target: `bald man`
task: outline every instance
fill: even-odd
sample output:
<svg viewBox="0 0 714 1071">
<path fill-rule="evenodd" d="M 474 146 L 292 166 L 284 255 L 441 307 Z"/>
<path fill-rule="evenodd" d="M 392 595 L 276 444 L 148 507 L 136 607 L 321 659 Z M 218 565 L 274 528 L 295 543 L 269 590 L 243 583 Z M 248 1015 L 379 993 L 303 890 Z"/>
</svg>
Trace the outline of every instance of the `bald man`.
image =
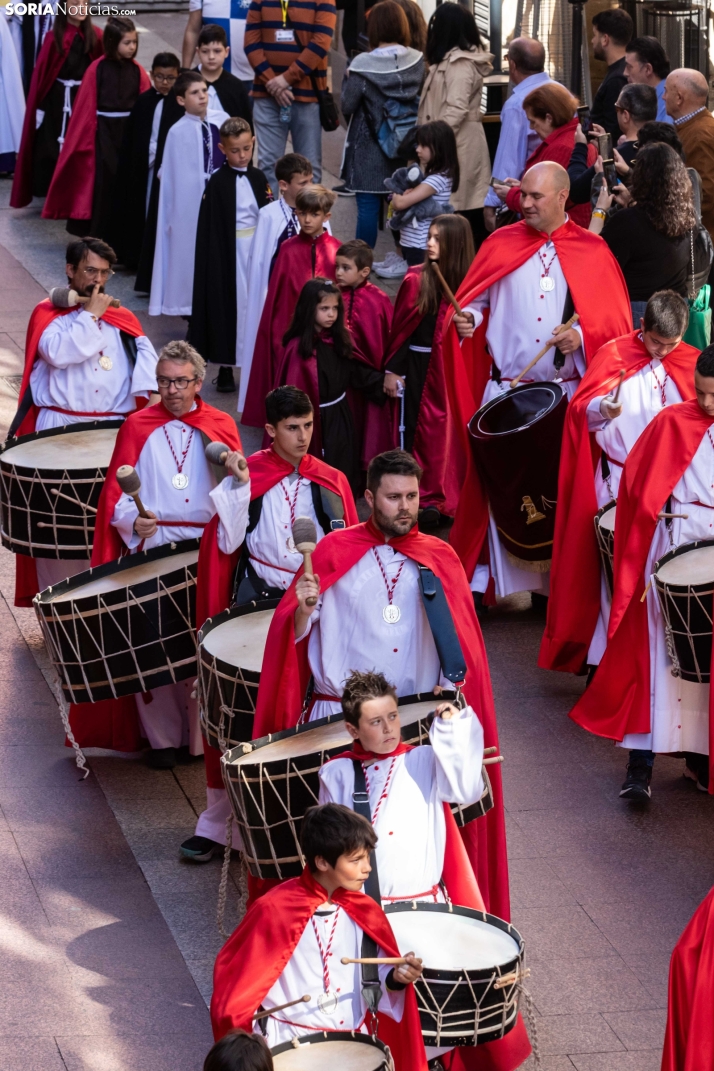
<svg viewBox="0 0 714 1071">
<path fill-rule="evenodd" d="M 521 178 L 526 161 L 541 141 L 540 137 L 531 130 L 522 105 L 524 98 L 535 88 L 551 80 L 549 75 L 544 72 L 545 51 L 541 42 L 524 37 L 512 40 L 508 50 L 508 62 L 509 76 L 514 89 L 501 111 L 501 132 L 493 166 L 493 175 L 497 178 Z M 489 189 L 485 199 L 484 218 L 488 230 L 494 230 L 496 209 L 502 204 L 493 189 Z"/>
<path fill-rule="evenodd" d="M 541 162 L 529 169 L 522 179 L 520 195 L 521 222 L 498 230 L 482 245 L 457 295 L 463 313 L 452 317 L 453 331 L 446 326 L 445 371 L 451 399 L 463 428 L 478 407 L 510 390 L 510 381 L 519 375 L 548 340 L 557 337 L 557 348 L 550 349 L 527 374 L 522 383 L 558 380 L 569 398 L 575 392 L 588 361 L 605 342 L 631 330 L 630 303 L 620 269 L 605 243 L 568 219 L 565 211 L 570 185 L 566 170 L 554 162 Z M 549 592 L 549 572 L 534 572 L 520 561 L 516 545 L 506 546 L 493 518 L 488 529 L 489 555 L 481 554 L 486 528 L 478 539 L 480 520 L 477 516 L 484 494 L 477 489 L 461 495 L 452 542 L 461 557 L 475 593 L 485 593 L 494 579 L 496 594 L 503 596 L 526 590 L 545 597 Z M 563 330 L 560 326 L 576 311 L 581 319 L 575 327 Z M 470 398 L 467 385 L 474 386 Z"/>
<path fill-rule="evenodd" d="M 687 166 L 693 168 L 699 173 L 702 183 L 702 221 L 714 240 L 714 118 L 707 108 L 708 84 L 704 75 L 693 69 L 682 68 L 672 72 L 667 76 L 664 95 L 666 110 L 673 120 L 684 149 Z"/>
</svg>

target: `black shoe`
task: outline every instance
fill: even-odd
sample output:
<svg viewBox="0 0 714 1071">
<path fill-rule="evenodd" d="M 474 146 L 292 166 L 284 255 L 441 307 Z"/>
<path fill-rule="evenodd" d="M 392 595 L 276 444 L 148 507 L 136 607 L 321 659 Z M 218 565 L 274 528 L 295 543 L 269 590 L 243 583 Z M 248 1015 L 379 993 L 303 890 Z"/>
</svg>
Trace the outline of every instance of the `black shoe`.
<svg viewBox="0 0 714 1071">
<path fill-rule="evenodd" d="M 533 610 L 540 614 L 544 615 L 547 613 L 548 601 L 548 596 L 538 592 L 531 592 L 531 605 Z"/>
<path fill-rule="evenodd" d="M 421 531 L 432 531 L 437 529 L 441 523 L 441 515 L 437 508 L 432 506 L 427 506 L 420 511 L 418 518 L 419 527 Z"/>
<path fill-rule="evenodd" d="M 696 753 L 685 753 L 685 762 L 684 777 L 696 783 L 696 786 L 699 791 L 708 793 L 709 777 L 709 761 L 708 756 Z"/>
<path fill-rule="evenodd" d="M 216 386 L 217 393 L 232 393 L 236 391 L 233 370 L 233 366 L 220 366 L 218 376 L 212 380 L 212 384 Z"/>
<path fill-rule="evenodd" d="M 191 754 L 189 746 L 185 745 L 177 749 L 176 754 L 177 764 L 186 765 L 201 761 L 203 759 L 203 755 L 195 755 Z"/>
<path fill-rule="evenodd" d="M 150 749 L 147 758 L 147 763 L 151 768 L 167 770 L 172 769 L 176 766 L 177 756 L 177 752 L 175 748 L 164 748 L 162 749 Z"/>
<path fill-rule="evenodd" d="M 181 844 L 180 849 L 180 853 L 182 857 L 196 863 L 202 863 L 209 862 L 215 853 L 223 850 L 222 846 L 208 838 L 200 836 L 194 835 Z"/>
<path fill-rule="evenodd" d="M 332 191 L 343 197 L 355 197 L 355 192 L 347 188 L 347 187 L 343 182 L 343 184 L 333 187 Z"/>
<path fill-rule="evenodd" d="M 477 616 L 481 620 L 485 619 L 488 614 L 488 606 L 484 605 L 484 592 L 472 591 L 474 606 Z"/>
<path fill-rule="evenodd" d="M 652 775 L 652 767 L 641 762 L 628 764 L 627 775 L 620 792 L 620 797 L 633 800 L 643 800 L 651 798 L 650 784 Z"/>
<path fill-rule="evenodd" d="M 591 664 L 587 666 L 587 673 L 586 688 L 588 688 L 592 682 L 594 678 L 599 667 L 599 663 L 594 665 Z"/>
</svg>

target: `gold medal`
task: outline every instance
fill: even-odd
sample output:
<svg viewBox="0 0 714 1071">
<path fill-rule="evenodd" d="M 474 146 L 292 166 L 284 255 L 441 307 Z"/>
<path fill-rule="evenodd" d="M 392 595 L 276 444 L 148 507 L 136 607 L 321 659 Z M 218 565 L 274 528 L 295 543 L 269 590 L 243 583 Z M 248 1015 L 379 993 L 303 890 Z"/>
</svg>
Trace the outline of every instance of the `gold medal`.
<svg viewBox="0 0 714 1071">
<path fill-rule="evenodd" d="M 99 364 L 103 369 L 107 371 L 111 370 L 113 366 L 112 358 L 103 354 L 99 358 Z"/>
</svg>

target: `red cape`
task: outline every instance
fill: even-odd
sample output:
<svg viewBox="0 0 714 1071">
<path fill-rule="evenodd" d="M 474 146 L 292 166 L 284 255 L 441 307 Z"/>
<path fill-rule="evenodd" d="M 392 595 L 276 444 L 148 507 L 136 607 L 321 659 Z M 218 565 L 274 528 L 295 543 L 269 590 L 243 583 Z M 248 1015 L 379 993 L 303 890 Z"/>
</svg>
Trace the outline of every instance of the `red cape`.
<svg viewBox="0 0 714 1071">
<path fill-rule="evenodd" d="M 345 308 L 345 321 L 351 335 L 354 347 L 353 356 L 364 363 L 381 371 L 388 342 L 393 312 L 391 301 L 385 292 L 370 282 L 366 282 L 357 288 L 341 289 Z M 356 395 L 352 400 L 356 423 L 362 444 L 361 462 L 365 469 L 374 456 L 391 448 L 389 402 L 382 406 Z"/>
<path fill-rule="evenodd" d="M 81 27 L 76 27 L 68 24 L 64 32 L 62 52 L 58 52 L 54 40 L 54 35 L 51 31 L 46 35 L 39 52 L 36 65 L 32 73 L 25 113 L 20 150 L 17 157 L 10 200 L 11 208 L 21 208 L 31 203 L 33 195 L 32 188 L 33 152 L 37 126 L 36 121 L 36 112 L 59 75 L 76 34 L 82 35 Z M 95 26 L 96 43 L 91 53 L 93 60 L 102 56 L 102 31 Z"/>
<path fill-rule="evenodd" d="M 104 60 L 103 56 L 91 63 L 84 76 L 77 95 L 65 139 L 42 211 L 42 218 L 91 220 L 95 180 L 96 159 L 97 103 L 97 67 Z M 140 72 L 139 94 L 152 87 L 149 77 L 141 65 L 137 64 Z"/>
<path fill-rule="evenodd" d="M 714 1071 L 714 1018 L 711 1011 L 714 1006 L 714 889 L 712 889 L 697 910 L 685 929 L 673 951 L 670 965 L 668 1014 L 661 1071 Z"/>
<path fill-rule="evenodd" d="M 203 532 L 199 553 L 196 604 L 196 619 L 199 626 L 209 618 L 226 609 L 230 603 L 233 577 L 242 548 L 229 555 L 220 551 L 217 540 L 218 518 L 216 514 Z M 343 500 L 345 525 L 350 526 L 358 523 L 357 511 L 349 484 L 344 474 L 328 465 L 322 459 L 306 454 L 297 469 L 304 477 L 335 493 Z M 293 466 L 278 455 L 272 447 L 253 453 L 248 459 L 251 484 L 251 501 L 263 495 L 293 471 Z M 215 787 L 222 787 L 222 782 Z"/>
<path fill-rule="evenodd" d="M 468 576 L 472 576 L 488 527 L 488 503 L 472 459 L 467 424 L 480 406 L 491 368 L 491 359 L 486 346 L 487 316 L 471 339 L 461 345 L 452 323 L 453 311 L 448 311 L 444 327 L 444 371 L 450 402 L 455 415 L 457 432 L 466 458 L 467 469 L 450 541 L 461 559 Z M 578 314 L 583 333 L 586 359 L 590 360 L 607 341 L 629 332 L 632 322 L 631 308 L 624 278 L 617 262 L 604 241 L 568 220 L 551 235 Z M 492 233 L 482 245 L 456 296 L 462 308 L 500 279 L 525 263 L 547 241 L 548 237 L 522 221 Z"/>
<path fill-rule="evenodd" d="M 258 330 L 242 419 L 243 424 L 263 428 L 265 421 L 265 398 L 268 392 L 275 387 L 284 349 L 282 340 L 292 320 L 298 298 L 305 283 L 313 277 L 320 276 L 334 280 L 336 252 L 341 243 L 326 232 L 315 240 L 301 233 L 281 244 L 273 269 Z"/>
<path fill-rule="evenodd" d="M 594 435 L 588 432 L 586 411 L 591 400 L 616 388 L 621 370 L 627 380 L 649 363 L 650 358 L 638 330 L 607 343 L 595 356 L 567 409 L 561 453 L 558 498 L 547 622 L 540 650 L 539 665 L 543 668 L 578 673 L 583 666 L 596 625 L 600 606 L 601 565 L 593 521 L 598 508 L 595 491 L 594 476 L 601 452 Z M 694 397 L 693 372 L 699 351 L 682 342 L 665 360 L 665 368 L 685 401 Z"/>
<path fill-rule="evenodd" d="M 323 453 L 321 434 L 319 386 L 317 362 L 315 353 L 305 359 L 299 351 L 300 339 L 295 338 L 290 340 L 284 350 L 278 366 L 274 385 L 279 386 L 288 384 L 297 387 L 308 395 L 313 406 L 314 421 L 309 453 L 315 457 L 321 457 Z M 352 408 L 352 390 L 347 395 Z"/>
<path fill-rule="evenodd" d="M 129 416 L 119 431 L 102 493 L 100 497 L 96 522 L 92 561 L 93 567 L 118 558 L 123 553 L 124 545 L 118 532 L 111 524 L 115 507 L 122 493 L 116 478 L 116 470 L 123 465 L 135 466 L 145 444 L 152 432 L 175 418 L 160 402 L 133 413 Z M 241 450 L 241 442 L 234 418 L 206 403 L 197 395 L 195 409 L 181 417 L 182 422 L 197 429 L 209 441 L 222 441 L 233 450 Z M 151 509 L 151 503 L 144 503 L 147 509 Z"/>
<path fill-rule="evenodd" d="M 391 546 L 431 569 L 442 582 L 467 664 L 467 673 L 464 694 L 484 727 L 485 747 L 497 746 L 498 737 L 491 684 L 483 640 L 466 578 L 453 550 L 440 539 L 422 534 L 415 528 L 407 535 L 391 540 Z M 276 609 L 267 640 L 254 727 L 254 739 L 297 724 L 309 676 L 306 643 L 294 643 L 295 584 L 295 580 Z M 494 766 L 491 776 L 495 805 L 485 817 L 464 827 L 462 834 L 488 911 L 505 919 L 509 918 L 509 895 L 501 778 L 499 769 Z M 319 575 L 322 590 L 329 588 L 373 547 L 383 543 L 384 539 L 371 520 L 328 536 L 319 543 L 313 555 L 313 567 Z"/>
<path fill-rule="evenodd" d="M 714 423 L 714 419 L 705 414 L 695 399 L 665 408 L 660 412 L 641 435 L 626 461 L 621 478 L 617 509 L 617 534 L 614 558 L 614 589 L 606 651 L 592 682 L 570 714 L 574 721 L 594 734 L 619 741 L 628 733 L 646 733 L 650 731 L 650 673 L 647 606 L 641 600 L 646 584 L 644 570 L 660 512 L 677 483 L 688 467 L 707 430 Z"/>
<path fill-rule="evenodd" d="M 314 880 L 307 867 L 299 878 L 292 879 L 269 891 L 250 907 L 243 920 L 218 954 L 214 969 L 214 986 L 211 1004 L 211 1020 L 216 1041 L 233 1029 L 252 1030 L 252 1017 L 285 968 L 314 912 L 328 900 L 326 890 Z M 399 1024 L 382 1013 L 378 1015 L 380 1039 L 390 1046 L 397 1071 L 426 1071 L 427 1063 L 413 986 L 408 986 L 405 992 L 404 1014 Z M 399 951 L 386 915 L 374 901 L 362 892 L 356 893 L 339 888 L 332 896 L 332 901 L 342 907 L 352 920 L 390 956 L 399 956 Z"/>
</svg>

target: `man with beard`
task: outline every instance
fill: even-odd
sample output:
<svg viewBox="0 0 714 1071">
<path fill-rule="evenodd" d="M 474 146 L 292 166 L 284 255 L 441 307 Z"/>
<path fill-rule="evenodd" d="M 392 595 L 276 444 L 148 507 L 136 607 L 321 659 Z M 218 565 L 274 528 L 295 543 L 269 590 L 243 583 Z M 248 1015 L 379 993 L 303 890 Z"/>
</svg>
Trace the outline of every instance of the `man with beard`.
<svg viewBox="0 0 714 1071">
<path fill-rule="evenodd" d="M 591 122 L 598 125 L 616 139 L 620 133 L 617 116 L 616 103 L 620 93 L 629 80 L 625 72 L 626 60 L 626 49 L 633 35 L 633 23 L 629 14 L 620 7 L 599 11 L 592 20 L 592 46 L 595 59 L 603 61 L 607 64 L 606 74 L 595 95 L 590 111 Z"/>
</svg>

